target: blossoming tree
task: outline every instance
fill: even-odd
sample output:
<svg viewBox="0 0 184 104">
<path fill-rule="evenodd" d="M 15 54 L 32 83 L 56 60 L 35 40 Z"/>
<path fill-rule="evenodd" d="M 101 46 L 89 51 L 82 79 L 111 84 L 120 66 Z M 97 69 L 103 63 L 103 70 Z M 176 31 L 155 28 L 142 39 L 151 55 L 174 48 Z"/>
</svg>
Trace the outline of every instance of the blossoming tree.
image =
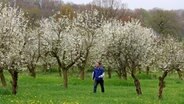
<svg viewBox="0 0 184 104">
<path fill-rule="evenodd" d="M 2 4 L 0 4 L 0 11 L 1 9 L 0 16 L 0 55 L 1 55 L 0 57 L 1 65 L 6 66 L 11 75 L 12 79 L 11 85 L 12 83 L 12 93 L 15 94 L 17 93 L 17 88 L 18 74 L 19 70 L 21 70 L 23 63 L 24 59 L 23 54 L 23 50 L 25 46 L 25 34 L 27 26 L 27 22 L 28 22 L 24 17 L 24 13 L 21 9 L 17 8 L 10 7 L 9 5 L 2 6 Z"/>
<path fill-rule="evenodd" d="M 184 61 L 184 57 L 183 52 L 184 54 L 183 46 L 182 42 L 175 41 L 177 40 L 171 37 L 166 37 L 168 38 L 163 38 L 159 39 L 158 43 L 156 59 L 158 68 L 162 70 L 163 72 L 163 73 L 159 78 L 159 90 L 158 97 L 161 99 L 163 97 L 162 92 L 163 94 L 163 89 L 165 86 L 165 81 L 164 81 L 167 76 L 169 72 L 176 71 L 177 71 L 180 77 L 181 77 L 181 71 L 184 67 L 183 65 Z"/>
<path fill-rule="evenodd" d="M 39 36 L 41 33 L 40 34 L 40 30 L 39 28 L 29 29 L 31 28 L 27 29 L 25 39 L 25 46 L 23 51 L 23 55 L 25 58 L 25 60 L 24 61 L 27 68 L 31 76 L 35 78 L 36 76 L 36 67 L 37 63 L 39 60 L 39 54 L 40 54 L 38 50 L 39 50 L 40 45 L 39 44 Z"/>
<path fill-rule="evenodd" d="M 57 61 L 59 68 L 59 69 L 63 71 L 63 74 L 64 88 L 67 88 L 68 86 L 68 70 L 80 59 L 81 55 L 81 49 L 83 45 L 83 42 L 81 36 L 77 34 L 74 33 L 76 33 L 75 29 L 73 29 L 75 25 L 74 26 L 73 20 L 71 20 L 67 17 L 66 16 L 62 16 L 62 18 L 56 19 L 55 20 L 54 16 L 47 19 L 43 19 L 41 22 L 41 26 L 43 34 L 41 36 L 42 47 L 45 47 L 45 51 L 48 51 Z"/>
<path fill-rule="evenodd" d="M 144 62 L 144 58 L 146 58 L 147 53 L 148 53 L 153 50 L 152 49 L 154 43 L 154 39 L 155 35 L 153 34 L 152 30 L 141 26 L 140 22 L 137 20 L 133 20 L 130 22 L 128 22 L 124 24 L 122 24 L 119 22 L 113 22 L 109 25 L 107 29 L 111 31 L 106 33 L 111 35 L 112 39 L 109 45 L 107 45 L 106 51 L 108 56 L 106 57 L 112 57 L 108 59 L 113 60 L 114 60 L 115 65 L 119 70 L 123 72 L 125 79 L 126 77 L 127 69 L 131 74 L 132 78 L 133 78 L 136 89 L 138 95 L 141 95 L 142 93 L 139 79 L 136 76 L 136 72 L 140 64 L 141 64 Z"/>
<path fill-rule="evenodd" d="M 76 18 L 75 19 L 75 27 L 76 33 L 80 35 L 84 42 L 83 45 L 84 43 L 82 50 L 81 49 L 82 54 L 80 55 L 82 55 L 78 63 L 77 64 L 77 65 L 80 70 L 80 76 L 83 81 L 84 79 L 84 74 L 87 63 L 90 63 L 91 58 L 89 58 L 91 55 L 93 50 L 92 50 L 98 42 L 98 40 L 97 42 L 99 35 L 98 37 L 99 33 L 98 35 L 98 30 L 100 30 L 102 25 L 103 25 L 103 18 L 99 13 L 99 12 L 95 10 L 90 10 L 92 11 L 84 11 L 80 13 L 78 13 Z"/>
</svg>

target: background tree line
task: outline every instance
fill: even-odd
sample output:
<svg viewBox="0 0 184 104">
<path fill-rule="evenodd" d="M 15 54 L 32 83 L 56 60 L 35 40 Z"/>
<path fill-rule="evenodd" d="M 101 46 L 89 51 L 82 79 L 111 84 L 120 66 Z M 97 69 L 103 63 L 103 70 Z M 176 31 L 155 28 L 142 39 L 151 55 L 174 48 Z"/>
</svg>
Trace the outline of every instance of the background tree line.
<svg viewBox="0 0 184 104">
<path fill-rule="evenodd" d="M 123 21 L 128 21 L 132 18 L 135 18 L 141 20 L 141 24 L 144 26 L 152 28 L 159 34 L 173 34 L 176 36 L 183 37 L 184 27 L 184 10 L 165 10 L 157 8 L 154 8 L 150 10 L 146 10 L 141 8 L 138 8 L 134 10 L 128 9 L 128 6 L 121 1 L 119 0 L 105 0 L 107 1 L 99 0 L 94 0 L 89 4 L 83 5 L 79 5 L 71 3 L 65 3 L 62 1 L 42 0 L 37 0 L 33 1 L 27 0 L 16 0 L 16 4 L 13 0 L 1 0 L 1 2 L 10 2 L 13 7 L 15 5 L 21 7 L 23 10 L 27 12 L 28 17 L 32 19 L 31 24 L 36 25 L 34 22 L 35 20 L 40 19 L 43 17 L 47 17 L 52 15 L 56 13 L 57 11 L 61 11 L 61 14 L 70 16 L 72 19 L 75 15 L 74 11 L 80 11 L 96 9 L 103 15 L 106 19 L 113 18 Z"/>
</svg>

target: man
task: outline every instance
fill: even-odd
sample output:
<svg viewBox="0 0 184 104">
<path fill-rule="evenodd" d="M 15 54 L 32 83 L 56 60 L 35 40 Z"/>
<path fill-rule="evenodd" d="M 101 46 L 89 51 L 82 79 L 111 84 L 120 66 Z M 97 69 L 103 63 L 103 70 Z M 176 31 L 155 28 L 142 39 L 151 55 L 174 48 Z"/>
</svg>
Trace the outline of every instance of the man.
<svg viewBox="0 0 184 104">
<path fill-rule="evenodd" d="M 105 74 L 104 72 L 104 68 L 101 63 L 102 62 L 97 62 L 93 72 L 92 75 L 92 77 L 94 81 L 94 88 L 93 92 L 96 93 L 97 87 L 99 83 L 101 87 L 101 92 L 105 93 L 104 92 L 104 82 L 103 78 Z"/>
</svg>

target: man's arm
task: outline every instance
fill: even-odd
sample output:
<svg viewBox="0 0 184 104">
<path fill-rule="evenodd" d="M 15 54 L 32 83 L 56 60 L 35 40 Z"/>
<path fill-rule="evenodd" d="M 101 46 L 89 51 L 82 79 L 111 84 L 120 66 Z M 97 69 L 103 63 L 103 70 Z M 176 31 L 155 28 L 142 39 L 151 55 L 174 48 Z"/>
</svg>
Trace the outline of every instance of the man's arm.
<svg viewBox="0 0 184 104">
<path fill-rule="evenodd" d="M 92 78 L 94 81 L 95 75 L 94 70 L 92 73 Z"/>
<path fill-rule="evenodd" d="M 103 72 L 102 75 L 99 76 L 99 78 L 103 78 L 105 76 L 105 72 Z"/>
<path fill-rule="evenodd" d="M 105 76 L 104 67 L 102 67 L 102 69 L 103 73 L 99 76 L 99 78 L 103 78 Z"/>
</svg>

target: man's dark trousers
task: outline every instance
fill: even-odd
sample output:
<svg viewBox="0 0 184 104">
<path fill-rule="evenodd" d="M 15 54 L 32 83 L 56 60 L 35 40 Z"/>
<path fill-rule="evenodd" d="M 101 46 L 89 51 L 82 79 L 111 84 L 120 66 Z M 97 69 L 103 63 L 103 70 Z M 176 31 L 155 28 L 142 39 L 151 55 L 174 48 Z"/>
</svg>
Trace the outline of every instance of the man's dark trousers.
<svg viewBox="0 0 184 104">
<path fill-rule="evenodd" d="M 96 93 L 97 87 L 99 83 L 101 87 L 101 92 L 104 92 L 104 80 L 95 80 L 94 85 L 94 93 Z"/>
</svg>

